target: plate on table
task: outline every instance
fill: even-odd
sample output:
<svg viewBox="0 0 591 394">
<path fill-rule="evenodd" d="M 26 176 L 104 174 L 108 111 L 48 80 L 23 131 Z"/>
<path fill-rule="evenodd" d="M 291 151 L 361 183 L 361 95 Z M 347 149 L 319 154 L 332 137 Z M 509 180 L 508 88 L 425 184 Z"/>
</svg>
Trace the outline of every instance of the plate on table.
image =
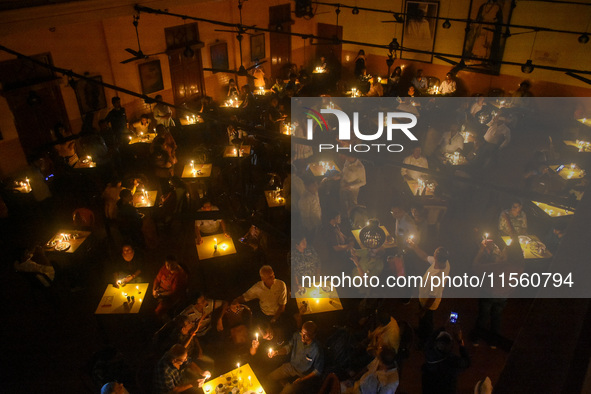
<svg viewBox="0 0 591 394">
<path fill-rule="evenodd" d="M 297 290 L 296 294 L 298 297 L 302 297 L 306 293 L 306 289 L 304 288 L 300 288 L 302 289 Z"/>
<path fill-rule="evenodd" d="M 51 249 L 55 247 L 57 243 L 57 241 L 53 240 L 49 241 L 45 244 L 45 246 L 47 249 Z"/>
<path fill-rule="evenodd" d="M 323 287 L 321 287 L 322 291 L 327 292 L 325 293 L 330 293 L 331 291 L 331 287 L 327 286 Z"/>
<path fill-rule="evenodd" d="M 518 237 L 520 244 L 523 244 L 528 243 L 532 241 L 530 237 L 522 235 L 520 236 L 518 236 Z"/>
<path fill-rule="evenodd" d="M 71 246 L 72 245 L 68 242 L 60 242 L 55 245 L 55 250 L 60 251 L 64 251 L 68 250 Z"/>
</svg>

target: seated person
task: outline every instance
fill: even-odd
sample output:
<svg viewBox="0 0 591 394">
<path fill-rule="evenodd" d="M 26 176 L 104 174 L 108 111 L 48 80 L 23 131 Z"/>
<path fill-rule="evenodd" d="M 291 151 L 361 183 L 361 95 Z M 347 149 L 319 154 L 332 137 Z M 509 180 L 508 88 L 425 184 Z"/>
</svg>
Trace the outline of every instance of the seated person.
<svg viewBox="0 0 591 394">
<path fill-rule="evenodd" d="M 234 79 L 230 79 L 229 82 L 228 90 L 227 95 L 228 98 L 233 98 L 237 99 L 240 95 L 240 90 Z"/>
<path fill-rule="evenodd" d="M 273 325 L 278 322 L 285 309 L 287 302 L 287 288 L 284 282 L 275 278 L 274 272 L 271 266 L 266 265 L 260 268 L 259 272 L 261 280 L 255 284 L 243 294 L 232 301 L 232 305 L 241 304 L 254 299 L 259 299 L 260 312 L 257 313 L 259 323 L 263 326 L 263 330 L 266 331 L 269 325 Z"/>
<path fill-rule="evenodd" d="M 447 153 L 462 152 L 464 145 L 464 140 L 463 136 L 459 133 L 459 125 L 456 123 L 452 123 L 449 130 L 442 135 L 441 141 L 439 147 L 441 153 Z"/>
<path fill-rule="evenodd" d="M 549 234 L 548 234 L 544 240 L 544 243 L 549 251 L 553 254 L 556 253 L 562 240 L 566 234 L 566 223 L 562 222 L 557 222 L 553 227 Z"/>
<path fill-rule="evenodd" d="M 175 256 L 171 255 L 166 257 L 165 264 L 161 267 L 154 281 L 152 295 L 157 299 L 158 303 L 155 312 L 157 317 L 165 317 L 172 308 L 185 297 L 187 285 L 187 274 L 179 264 Z"/>
<path fill-rule="evenodd" d="M 367 367 L 367 371 L 362 375 L 360 379 L 354 382 L 342 382 L 340 388 L 342 393 L 349 394 L 367 394 L 371 393 L 390 394 L 394 394 L 398 388 L 399 382 L 399 377 L 396 360 L 397 356 L 396 350 L 388 346 L 384 346 L 376 357 Z"/>
<path fill-rule="evenodd" d="M 219 314 L 216 320 L 216 325 L 217 331 L 221 331 L 224 329 L 222 321 L 224 315 L 228 304 L 227 301 L 215 300 L 206 298 L 202 293 L 198 294 L 196 302 L 190 305 L 181 312 L 181 315 L 186 316 L 193 322 L 200 322 L 198 331 L 194 335 L 201 337 L 207 334 L 210 330 L 212 326 L 212 315 L 216 310 Z"/>
<path fill-rule="evenodd" d="M 376 76 L 373 76 L 371 80 L 371 85 L 370 89 L 367 94 L 368 97 L 383 97 L 384 95 L 383 87 L 380 81 L 379 83 L 378 80 Z"/>
<path fill-rule="evenodd" d="M 114 287 L 124 286 L 129 283 L 139 283 L 143 280 L 139 277 L 142 271 L 142 267 L 143 263 L 141 258 L 135 253 L 134 248 L 130 245 L 124 245 L 122 248 L 122 252 L 121 257 L 117 259 L 116 266 L 116 270 L 114 273 Z"/>
<path fill-rule="evenodd" d="M 181 392 L 185 391 L 194 387 L 202 387 L 203 383 L 212 375 L 209 371 L 203 371 L 193 362 L 188 359 L 187 349 L 181 344 L 174 344 L 171 348 L 159 361 L 154 375 L 153 393 L 158 394 L 165 394 Z M 195 378 L 202 375 L 205 378 Z"/>
<path fill-rule="evenodd" d="M 504 210 L 500 215 L 498 229 L 501 231 L 502 235 L 513 236 L 523 235 L 527 234 L 527 217 L 525 213 L 522 209 L 522 203 L 519 201 L 514 201 L 509 209 Z"/>
<path fill-rule="evenodd" d="M 230 339 L 233 344 L 240 345 L 248 344 L 248 342 L 251 337 L 250 331 L 252 316 L 252 312 L 249 307 L 243 304 L 233 304 L 226 306 L 223 316 L 224 336 L 226 339 Z"/>
<path fill-rule="evenodd" d="M 216 220 L 206 219 L 199 219 L 195 221 L 195 235 L 196 243 L 199 245 L 203 243 L 202 237 L 202 233 L 205 235 L 211 235 L 219 233 L 221 229 L 225 237 L 230 238 L 230 234 L 227 232 L 225 222 L 221 219 Z M 197 212 L 204 212 L 219 211 L 219 207 L 212 205 L 210 201 L 205 201 L 202 206 Z"/>
<path fill-rule="evenodd" d="M 132 125 L 134 132 L 135 130 L 136 135 L 145 135 L 149 133 L 154 133 L 155 131 L 155 127 L 152 123 L 150 118 L 148 114 L 142 114 L 139 121 L 133 123 Z"/>
<path fill-rule="evenodd" d="M 262 230 L 258 227 L 256 225 L 252 224 L 247 232 L 243 237 L 239 239 L 240 242 L 250 247 L 253 251 L 266 250 L 267 244 L 267 234 Z"/>
<path fill-rule="evenodd" d="M 324 355 L 321 346 L 315 338 L 318 330 L 317 326 L 313 321 L 308 321 L 303 324 L 300 332 L 295 332 L 288 344 L 276 350 L 270 350 L 267 357 L 272 358 L 278 355 L 285 355 L 290 354 L 290 361 L 282 365 L 271 373 L 267 378 L 272 384 L 285 379 L 296 379 L 282 388 L 281 393 L 307 393 L 316 392 L 313 387 L 319 384 L 319 379 L 323 371 L 324 365 Z"/>
<path fill-rule="evenodd" d="M 455 94 L 457 87 L 456 82 L 453 78 L 452 72 L 448 72 L 446 75 L 446 79 L 440 84 L 439 93 L 443 95 L 451 95 Z"/>
<path fill-rule="evenodd" d="M 415 146 L 413 150 L 411 155 L 406 157 L 403 161 L 404 164 L 407 164 L 428 169 L 428 163 L 427 158 L 422 155 L 422 148 L 419 146 Z M 401 173 L 406 180 L 416 180 L 421 177 L 427 175 L 419 171 L 408 169 L 403 167 L 401 169 Z"/>
<path fill-rule="evenodd" d="M 50 287 L 55 277 L 55 270 L 54 268 L 46 257 L 41 246 L 37 245 L 32 253 L 27 252 L 23 254 L 23 256 L 20 261 L 14 261 L 14 269 L 19 272 L 35 273 L 38 281 L 45 287 Z"/>
<path fill-rule="evenodd" d="M 199 341 L 196 337 L 196 334 L 200 327 L 199 323 L 184 315 L 180 315 L 175 318 L 173 322 L 175 326 L 164 343 L 165 349 L 170 349 L 170 347 L 176 344 L 180 344 L 184 346 L 188 353 L 188 357 L 194 361 L 199 359 L 204 355 Z"/>
<path fill-rule="evenodd" d="M 470 358 L 465 347 L 461 330 L 458 331 L 455 336 L 459 347 L 459 355 L 454 354 L 454 341 L 451 334 L 442 330 L 438 330 L 432 335 L 427 344 L 425 350 L 425 357 L 426 361 L 422 368 L 422 386 L 424 394 L 456 393 L 457 389 L 457 381 L 459 373 L 470 365 Z"/>
<path fill-rule="evenodd" d="M 375 356 L 380 353 L 380 349 L 387 346 L 397 352 L 400 345 L 400 330 L 397 322 L 390 314 L 383 310 L 379 310 L 377 316 L 379 325 L 374 330 L 369 332 L 368 336 L 369 342 L 367 349 L 367 352 Z"/>
<path fill-rule="evenodd" d="M 390 211 L 391 215 L 395 220 L 395 233 L 396 241 L 398 245 L 403 245 L 405 241 L 409 236 L 413 235 L 416 243 L 420 243 L 420 236 L 415 220 L 399 206 L 393 206 Z"/>
<path fill-rule="evenodd" d="M 411 80 L 411 86 L 415 88 L 419 93 L 424 93 L 427 91 L 428 87 L 428 80 L 423 75 L 423 69 L 418 69 L 417 72 L 416 76 Z"/>
</svg>

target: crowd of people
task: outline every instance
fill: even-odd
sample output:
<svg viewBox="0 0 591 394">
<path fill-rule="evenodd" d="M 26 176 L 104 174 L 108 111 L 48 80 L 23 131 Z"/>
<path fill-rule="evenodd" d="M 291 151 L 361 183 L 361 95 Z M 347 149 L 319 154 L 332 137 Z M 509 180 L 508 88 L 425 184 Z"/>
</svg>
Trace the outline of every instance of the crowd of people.
<svg viewBox="0 0 591 394">
<path fill-rule="evenodd" d="M 301 155 L 281 130 L 291 119 L 289 99 L 314 95 L 339 95 L 354 85 L 368 96 L 417 97 L 428 94 L 433 87 L 420 69 L 410 81 L 405 81 L 399 66 L 382 82 L 367 73 L 364 51 L 358 53 L 351 78 L 342 84 L 344 73 L 326 87 L 304 70 L 293 69 L 272 83 L 260 75 L 256 78 L 272 95 L 253 95 L 254 88 L 230 79 L 226 97 L 240 98 L 240 108 L 218 106 L 209 98 L 202 99 L 197 125 L 181 126 L 182 110 L 168 106 L 158 94 L 150 113 L 135 114 L 130 122 L 118 96 L 113 98 L 111 112 L 98 122 L 99 130 L 90 129 L 74 135 L 58 124 L 53 148 L 37 156 L 54 165 L 34 168 L 45 173 L 31 187 L 50 189 L 48 200 L 54 210 L 39 211 L 37 220 L 57 219 L 57 214 L 82 206 L 94 211 L 96 219 L 85 225 L 94 232 L 96 244 L 114 252 L 98 270 L 104 275 L 67 275 L 72 291 L 101 277 L 116 287 L 150 282 L 149 323 L 156 329 L 151 341 L 150 382 L 122 381 L 116 372 L 99 381 L 103 394 L 129 392 L 196 392 L 208 379 L 226 372 L 232 357 L 251 364 L 267 393 L 393 393 L 404 384 L 404 365 L 411 352 L 423 352 L 422 393 L 456 393 L 459 373 L 470 366 L 469 350 L 460 324 L 435 317 L 446 291 L 445 286 L 421 287 L 415 291 L 359 289 L 356 300 L 343 299 L 342 327 L 333 328 L 298 306 L 290 293 L 304 287 L 301 277 L 345 272 L 354 276 L 400 277 L 415 273 L 427 277 L 447 275 L 453 270 L 523 272 L 525 265 L 518 237 L 532 233 L 524 202 L 475 185 L 474 193 L 487 198 L 473 213 L 462 215 L 470 190 L 457 186 L 453 178 L 480 179 L 490 176 L 513 143 L 515 131 L 526 129 L 530 114 L 521 101 L 508 109 L 497 109 L 495 98 L 465 98 L 460 105 L 441 107 L 431 104 L 412 106 L 421 119 L 429 119 L 414 146 L 400 158 L 396 166 L 382 168 L 355 155 L 331 155 L 335 167 L 319 178 L 309 169 L 319 158 L 314 151 Z M 511 293 L 483 288 L 474 327 L 465 327 L 470 345 L 507 348 L 502 326 L 502 314 Z M 233 240 L 237 247 L 232 269 L 203 268 L 194 251 L 208 234 Z M 533 156 L 517 188 L 528 191 L 566 193 L 565 185 L 557 181 L 545 189 L 550 161 L 544 151 Z M 49 287 L 59 274 L 38 247 L 33 253 L 19 251 L 16 270 L 36 273 Z M 350 234 L 375 217 L 388 228 L 391 239 L 378 248 L 366 248 Z M 562 221 L 552 227 L 535 224 L 535 230 L 554 254 L 567 228 Z M 193 160 L 198 164 L 213 164 L 210 178 L 182 179 L 183 167 Z M 154 189 L 159 193 L 154 208 L 142 209 L 133 204 L 135 194 Z M 267 207 L 263 192 L 279 187 L 287 205 L 277 210 Z M 430 176 L 439 181 L 431 196 L 408 190 L 411 182 L 426 182 Z M 436 94 L 453 95 L 458 91 L 454 73 L 447 73 Z M 221 157 L 225 147 L 251 146 L 251 154 L 229 159 Z M 411 302 L 417 306 L 412 322 L 396 317 L 396 309 Z M 188 238 L 192 254 L 169 247 L 163 240 Z M 96 167 L 82 173 L 75 163 L 87 155 L 95 159 Z M 468 164 L 456 169 L 444 159 L 458 152 Z M 317 70 L 328 73 L 338 69 L 321 57 Z M 465 228 L 443 235 L 439 227 L 450 228 L 461 219 Z M 524 82 L 513 98 L 528 97 L 529 83 Z M 501 241 L 501 235 L 515 239 L 511 246 Z M 164 251 L 165 259 L 155 259 L 155 250 Z M 493 213 L 479 218 L 482 208 Z M 127 144 L 134 137 L 144 143 Z M 491 236 L 479 236 L 487 228 Z M 254 284 L 245 282 L 258 275 Z"/>
</svg>

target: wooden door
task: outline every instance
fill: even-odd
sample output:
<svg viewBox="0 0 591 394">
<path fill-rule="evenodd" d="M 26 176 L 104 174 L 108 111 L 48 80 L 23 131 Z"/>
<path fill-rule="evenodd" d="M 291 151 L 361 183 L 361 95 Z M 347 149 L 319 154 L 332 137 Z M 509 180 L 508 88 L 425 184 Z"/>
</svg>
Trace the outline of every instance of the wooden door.
<svg viewBox="0 0 591 394">
<path fill-rule="evenodd" d="M 169 65 L 174 101 L 174 105 L 179 105 L 193 99 L 205 95 L 205 88 L 201 52 L 201 48 L 205 45 L 199 39 L 199 33 L 197 23 L 193 23 L 171 27 L 165 29 L 165 35 L 167 46 L 167 54 L 169 58 Z"/>
<path fill-rule="evenodd" d="M 332 25 L 333 24 L 318 23 L 317 30 L 318 30 L 317 35 L 320 37 L 326 37 L 326 40 L 318 40 L 316 47 L 315 54 L 316 57 L 315 62 L 319 61 L 320 57 L 324 56 L 328 62 L 329 68 L 335 72 L 335 77 L 340 80 L 340 67 L 342 63 L 342 43 L 335 44 L 334 38 L 341 40 L 343 36 L 343 30 L 342 26 Z"/>
<path fill-rule="evenodd" d="M 274 33 L 270 33 L 271 75 L 273 81 L 278 77 L 284 79 L 288 79 L 288 71 L 291 61 L 291 36 L 287 34 Z M 290 32 L 293 21 L 291 19 L 291 11 L 290 4 L 269 7 L 269 29 L 279 31 Z"/>
</svg>

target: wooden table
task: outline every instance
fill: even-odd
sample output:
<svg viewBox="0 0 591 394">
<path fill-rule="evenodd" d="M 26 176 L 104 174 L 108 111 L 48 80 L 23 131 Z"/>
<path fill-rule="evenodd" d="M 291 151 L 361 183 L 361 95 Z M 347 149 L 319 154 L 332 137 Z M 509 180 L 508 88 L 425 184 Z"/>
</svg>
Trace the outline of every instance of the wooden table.
<svg viewBox="0 0 591 394">
<path fill-rule="evenodd" d="M 111 284 L 108 285 L 94 314 L 138 314 L 149 287 L 149 283 L 130 283 L 123 287 L 116 288 Z M 134 296 L 133 300 L 128 301 L 126 296 Z"/>
<path fill-rule="evenodd" d="M 406 182 L 413 196 L 416 196 L 419 188 L 419 181 L 417 180 L 412 179 L 410 180 L 406 179 Z M 434 192 L 437 185 L 438 184 L 434 181 L 425 181 L 423 182 L 429 183 L 433 183 L 435 187 L 431 188 L 432 187 L 425 187 L 425 190 L 423 196 L 434 196 Z"/>
<path fill-rule="evenodd" d="M 180 118 L 180 122 L 181 126 L 187 126 L 202 123 L 204 122 L 202 118 L 198 115 L 197 116 L 193 115 L 194 116 L 188 116 L 182 117 Z"/>
<path fill-rule="evenodd" d="M 155 206 L 158 191 L 146 191 L 145 193 L 139 190 L 137 190 L 133 197 L 133 201 L 132 202 L 134 207 L 139 208 L 147 208 Z"/>
<path fill-rule="evenodd" d="M 298 310 L 302 310 L 305 306 L 305 312 L 301 313 L 304 315 L 342 310 L 343 308 L 337 293 L 336 290 L 330 291 L 330 288 L 323 289 L 319 288 L 303 288 L 303 289 L 296 291 L 296 299 Z"/>
<path fill-rule="evenodd" d="M 559 166 L 556 165 L 548 166 L 558 174 L 565 180 L 580 179 L 586 176 L 585 171 L 577 166 L 572 164 L 569 165 Z M 563 167 L 563 168 L 558 171 L 559 167 Z"/>
<path fill-rule="evenodd" d="M 378 226 L 385 232 L 386 236 L 386 241 L 383 245 L 382 247 L 387 248 L 391 248 L 396 247 L 396 243 L 393 237 L 391 242 L 388 242 L 388 237 L 390 237 L 390 235 L 388 231 L 385 226 Z M 359 236 L 361 229 L 357 229 L 351 231 L 355 239 L 359 245 L 362 249 L 367 249 L 361 242 Z"/>
<path fill-rule="evenodd" d="M 205 236 L 201 238 L 203 242 L 199 245 L 196 245 L 197 250 L 199 259 L 202 260 L 230 255 L 236 253 L 236 249 L 231 238 L 227 238 L 224 234 L 216 234 L 209 236 Z M 216 238 L 217 240 L 217 251 L 214 247 Z"/>
<path fill-rule="evenodd" d="M 580 118 L 582 119 L 578 119 L 576 120 L 583 124 L 587 126 L 590 126 L 591 128 L 591 119 L 587 118 Z"/>
<path fill-rule="evenodd" d="M 314 176 L 324 176 L 328 170 L 333 170 L 340 171 L 340 170 L 332 160 L 327 160 L 329 161 L 320 161 L 317 163 L 313 163 L 308 166 L 310 170 Z"/>
<path fill-rule="evenodd" d="M 532 203 L 539 207 L 542 210 L 549 216 L 552 217 L 558 217 L 565 216 L 574 215 L 574 210 L 569 210 L 548 204 L 535 201 L 532 201 Z"/>
<path fill-rule="evenodd" d="M 249 156 L 251 151 L 251 147 L 248 145 L 244 145 L 240 147 L 240 151 L 238 153 L 238 149 L 234 146 L 231 145 L 226 147 L 224 151 L 223 157 L 228 158 L 244 157 Z"/>
<path fill-rule="evenodd" d="M 203 178 L 211 176 L 212 168 L 212 164 L 193 164 L 193 167 L 190 163 L 185 165 L 182 174 L 181 178 L 186 179 Z"/>
<path fill-rule="evenodd" d="M 585 153 L 591 152 L 591 142 L 590 142 L 579 140 L 574 141 L 570 140 L 563 140 L 564 144 L 575 147 L 580 152 L 587 152 Z"/>
<path fill-rule="evenodd" d="M 525 259 L 544 259 L 552 257 L 552 253 L 549 252 L 541 242 L 537 236 L 533 235 L 526 235 L 524 236 L 519 236 L 519 240 L 521 248 L 523 252 Z M 511 237 L 507 236 L 501 236 L 506 245 L 510 241 Z M 544 247 L 543 253 L 538 253 L 538 247 L 543 245 Z"/>
<path fill-rule="evenodd" d="M 265 394 L 265 392 L 249 364 L 245 364 L 225 374 L 205 383 L 202 388 L 205 394 L 216 394 L 216 386 L 221 388 L 220 392 L 227 393 L 231 393 L 232 388 L 238 387 L 241 394 Z"/>
<path fill-rule="evenodd" d="M 45 246 L 47 251 L 71 254 L 75 253 L 78 248 L 84 243 L 86 239 L 90 236 L 91 232 L 87 231 L 70 230 L 66 229 L 61 229 L 55 234 L 54 234 Z M 63 241 L 64 238 L 69 236 L 69 240 Z M 66 249 L 59 250 L 64 247 Z M 73 237 L 77 234 L 76 238 Z"/>
<path fill-rule="evenodd" d="M 131 135 L 129 137 L 129 145 L 135 144 L 138 143 L 151 143 L 154 139 L 156 137 L 156 133 L 147 133 L 140 137 L 141 136 Z"/>
<path fill-rule="evenodd" d="M 268 190 L 264 192 L 266 198 L 267 204 L 270 208 L 276 207 L 280 207 L 285 206 L 286 202 L 284 197 L 280 196 L 276 198 L 275 197 L 276 190 Z M 280 188 L 279 193 L 283 192 Z"/>
</svg>

